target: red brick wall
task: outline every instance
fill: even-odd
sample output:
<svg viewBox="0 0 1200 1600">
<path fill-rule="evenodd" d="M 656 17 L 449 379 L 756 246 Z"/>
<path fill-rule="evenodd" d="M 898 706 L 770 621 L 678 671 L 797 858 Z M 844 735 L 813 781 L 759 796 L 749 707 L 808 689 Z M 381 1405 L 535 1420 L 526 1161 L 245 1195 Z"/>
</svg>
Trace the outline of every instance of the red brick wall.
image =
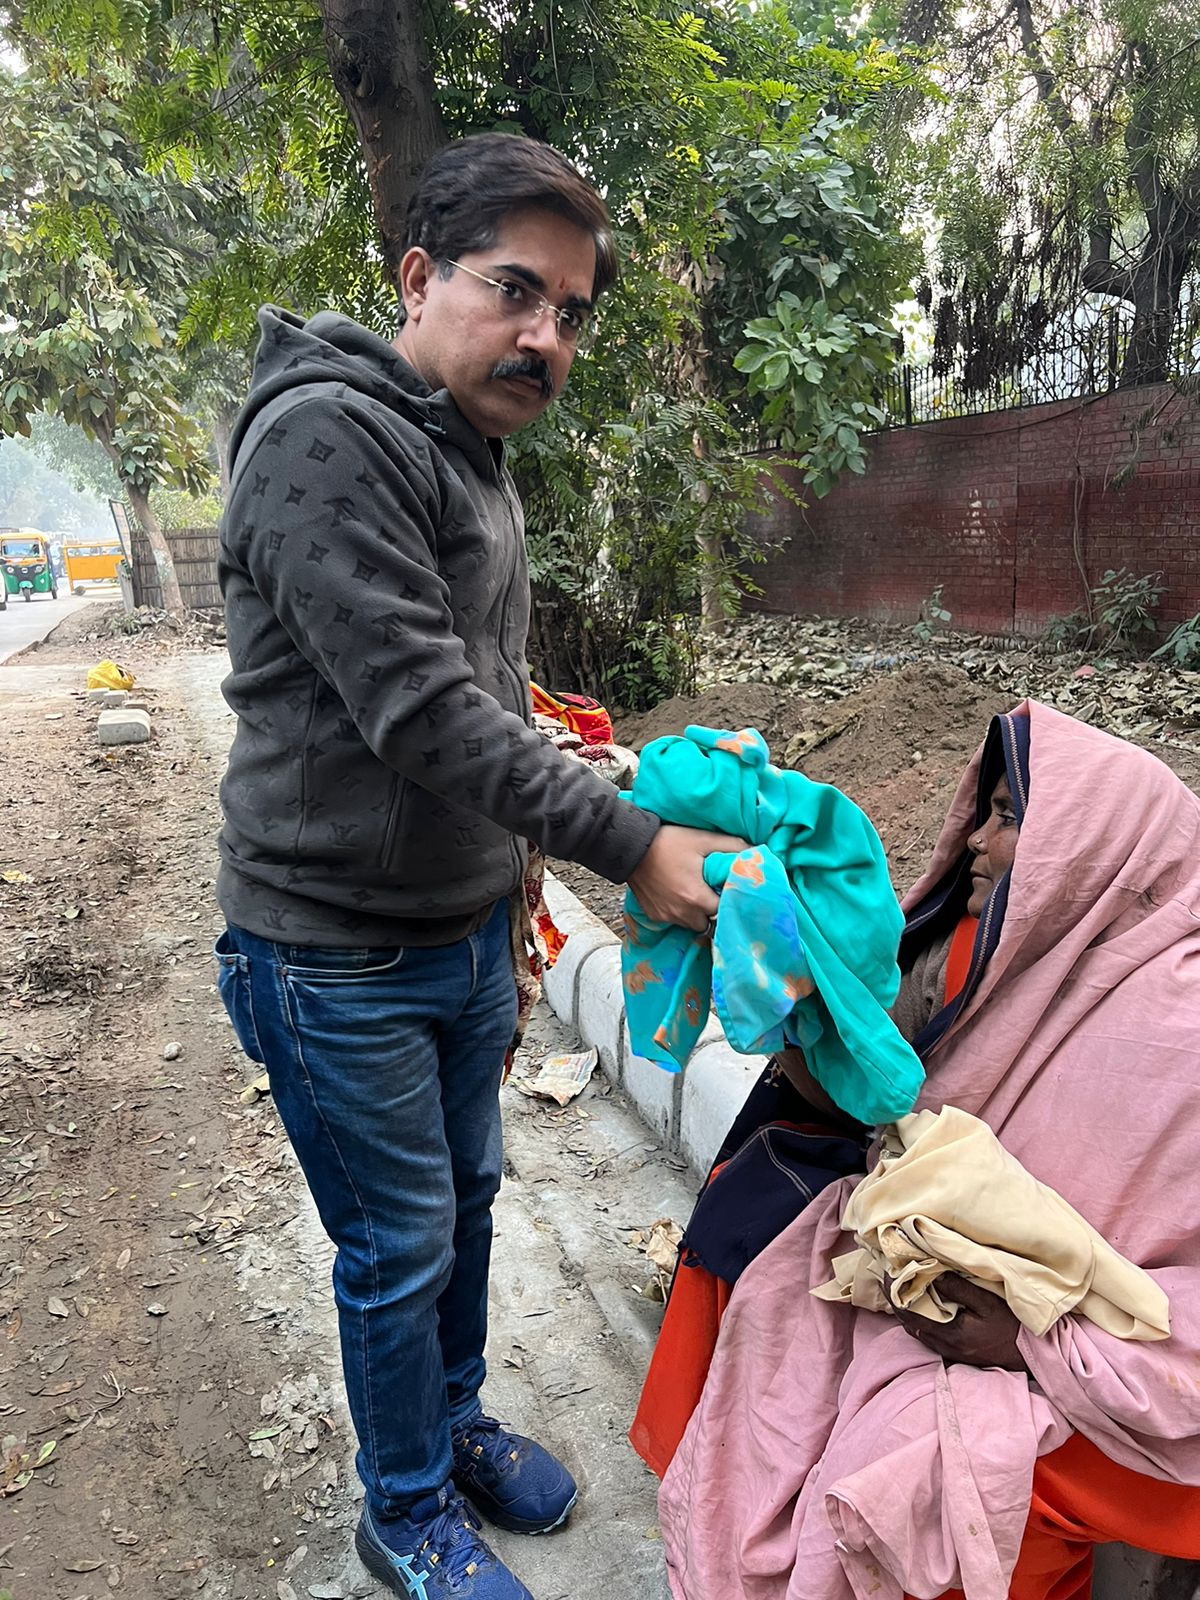
<svg viewBox="0 0 1200 1600">
<path fill-rule="evenodd" d="M 1085 594 L 1080 562 L 1093 586 L 1107 569 L 1125 567 L 1137 575 L 1161 570 L 1165 587 L 1159 618 L 1169 625 L 1200 611 L 1200 403 L 1156 385 L 1100 397 L 898 429 L 873 438 L 866 477 L 846 476 L 824 500 L 812 500 L 804 510 L 778 496 L 755 530 L 786 545 L 750 573 L 764 592 L 756 606 L 765 610 L 913 621 L 924 598 L 940 583 L 955 626 L 996 633 L 1038 632 L 1050 619 L 1082 608 Z M 1114 482 L 1133 461 L 1132 476 Z"/>
</svg>

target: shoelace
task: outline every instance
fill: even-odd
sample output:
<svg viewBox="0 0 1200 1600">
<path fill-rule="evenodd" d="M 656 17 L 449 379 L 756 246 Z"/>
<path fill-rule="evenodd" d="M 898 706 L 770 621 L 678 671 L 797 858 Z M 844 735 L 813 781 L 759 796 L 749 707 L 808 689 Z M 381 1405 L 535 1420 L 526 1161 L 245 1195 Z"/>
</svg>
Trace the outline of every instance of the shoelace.
<svg viewBox="0 0 1200 1600">
<path fill-rule="evenodd" d="M 482 1415 L 469 1423 L 458 1437 L 456 1442 L 480 1460 L 484 1461 L 498 1472 L 510 1471 L 518 1455 L 501 1436 L 501 1425 L 497 1420 Z"/>
<path fill-rule="evenodd" d="M 486 1557 L 486 1551 L 475 1535 L 482 1525 L 459 1496 L 452 1496 L 446 1508 L 427 1526 L 426 1536 L 416 1554 L 424 1556 L 429 1552 L 448 1579 L 452 1589 L 458 1588 L 463 1580 L 470 1578 Z"/>
</svg>

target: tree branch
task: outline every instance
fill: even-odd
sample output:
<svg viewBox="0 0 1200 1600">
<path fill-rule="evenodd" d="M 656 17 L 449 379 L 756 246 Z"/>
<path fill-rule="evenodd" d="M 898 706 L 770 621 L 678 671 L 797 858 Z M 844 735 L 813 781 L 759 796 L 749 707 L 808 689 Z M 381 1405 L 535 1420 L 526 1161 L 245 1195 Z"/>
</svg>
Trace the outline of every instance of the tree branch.
<svg viewBox="0 0 1200 1600">
<path fill-rule="evenodd" d="M 1145 45 L 1135 45 L 1132 49 L 1131 113 L 1125 132 L 1125 146 L 1130 159 L 1132 176 L 1139 200 L 1152 233 L 1161 230 L 1160 208 L 1172 199 L 1166 185 L 1162 182 L 1152 124 L 1150 95 L 1146 92 L 1146 78 L 1153 75 L 1154 67 L 1151 53 Z"/>
<path fill-rule="evenodd" d="M 320 0 L 331 73 L 360 140 L 388 272 L 395 283 L 402 254 L 406 213 L 421 170 L 445 139 L 426 48 L 421 14 L 416 0 Z"/>
<path fill-rule="evenodd" d="M 1018 19 L 1023 51 L 1036 84 L 1039 101 L 1045 106 L 1053 122 L 1068 143 L 1074 144 L 1080 131 L 1061 95 L 1057 81 L 1043 54 L 1033 20 L 1031 0 L 1015 0 L 1015 11 Z"/>
</svg>

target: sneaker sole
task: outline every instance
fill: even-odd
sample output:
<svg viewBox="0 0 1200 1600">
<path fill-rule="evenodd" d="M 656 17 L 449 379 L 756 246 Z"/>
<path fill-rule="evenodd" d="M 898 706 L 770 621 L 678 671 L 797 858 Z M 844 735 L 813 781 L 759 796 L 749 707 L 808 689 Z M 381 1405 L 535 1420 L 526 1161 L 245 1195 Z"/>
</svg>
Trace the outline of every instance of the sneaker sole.
<svg viewBox="0 0 1200 1600">
<path fill-rule="evenodd" d="M 552 1523 L 532 1523 L 508 1515 L 472 1495 L 469 1490 L 460 1487 L 460 1491 L 478 1513 L 493 1525 L 505 1531 L 530 1536 L 539 1536 L 554 1532 L 565 1524 L 578 1499 L 577 1490 L 558 1517 Z"/>
</svg>

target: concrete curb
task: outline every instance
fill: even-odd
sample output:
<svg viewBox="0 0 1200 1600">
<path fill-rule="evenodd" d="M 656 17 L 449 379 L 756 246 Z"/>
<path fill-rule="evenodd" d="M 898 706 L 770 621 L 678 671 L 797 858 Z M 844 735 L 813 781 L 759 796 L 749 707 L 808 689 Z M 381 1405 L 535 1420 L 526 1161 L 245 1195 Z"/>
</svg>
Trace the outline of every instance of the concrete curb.
<svg viewBox="0 0 1200 1600">
<path fill-rule="evenodd" d="M 673 1152 L 686 1159 L 699 1176 L 706 1175 L 720 1144 L 764 1066 L 766 1058 L 743 1056 L 731 1050 L 716 1019 L 711 1018 L 685 1071 L 674 1074 L 632 1053 L 620 977 L 620 940 L 549 872 L 545 884 L 545 899 L 558 927 L 569 936 L 564 951 L 544 980 L 545 997 L 555 1014 L 578 1032 L 585 1043 L 596 1048 L 604 1074 L 624 1092 L 652 1131 Z"/>
</svg>

